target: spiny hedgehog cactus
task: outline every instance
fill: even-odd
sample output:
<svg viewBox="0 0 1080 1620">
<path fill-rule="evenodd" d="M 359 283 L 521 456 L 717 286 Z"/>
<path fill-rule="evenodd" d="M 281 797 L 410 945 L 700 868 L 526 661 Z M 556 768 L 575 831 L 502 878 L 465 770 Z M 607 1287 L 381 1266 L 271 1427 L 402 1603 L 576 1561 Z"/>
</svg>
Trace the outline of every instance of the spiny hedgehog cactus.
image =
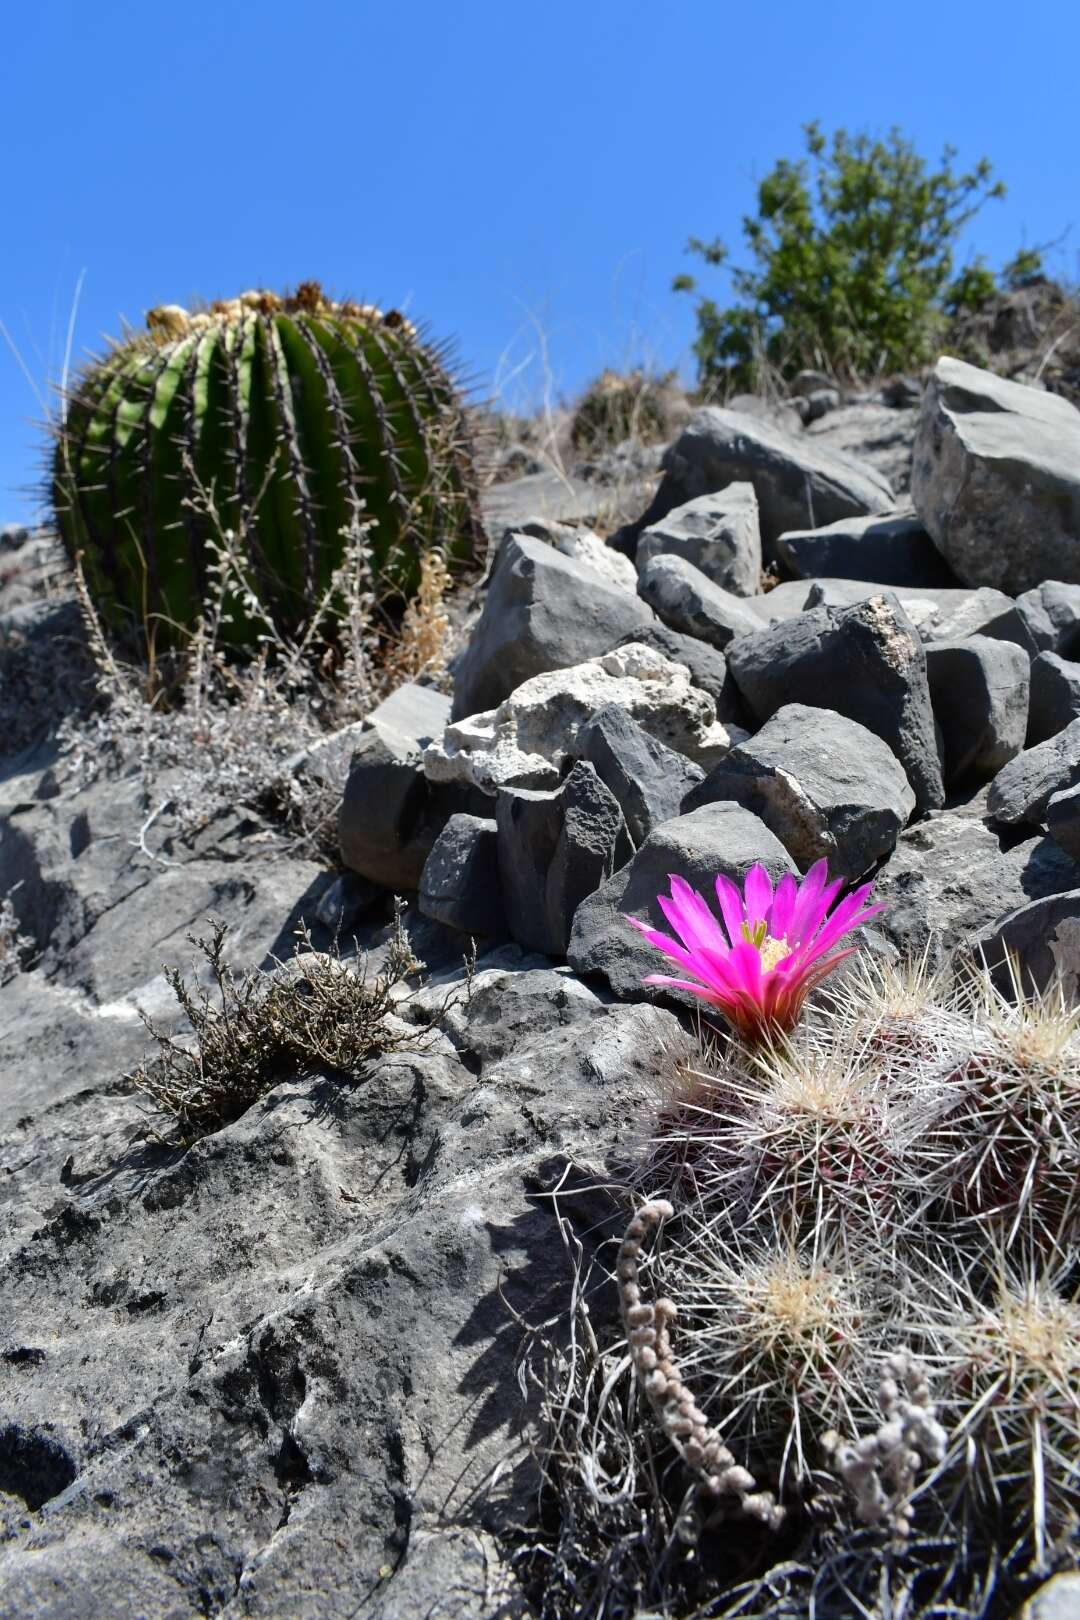
<svg viewBox="0 0 1080 1620">
<path fill-rule="evenodd" d="M 91 593 L 112 629 L 151 647 L 167 645 L 195 623 L 206 597 L 214 550 L 205 494 L 210 493 L 220 524 L 241 540 L 252 588 L 280 631 L 291 632 L 307 621 L 331 580 L 361 516 L 372 523 L 369 544 L 381 584 L 407 598 L 417 587 L 423 553 L 437 546 L 451 563 L 470 559 L 478 533 L 468 432 L 462 399 L 439 351 L 425 343 L 401 313 L 327 298 L 313 281 L 286 298 L 257 290 L 192 313 L 174 305 L 150 310 L 145 333 L 127 337 L 82 375 L 72 392 L 52 465 L 53 500 L 60 530 L 71 555 L 80 553 Z M 239 599 L 232 609 L 232 638 L 242 642 L 251 631 Z"/>
<path fill-rule="evenodd" d="M 688 1433 L 717 1448 L 732 1484 L 698 1479 L 700 1558 L 709 1556 L 709 1524 L 740 1511 L 733 1485 L 753 1481 L 753 1505 L 776 1500 L 776 1525 L 807 1540 L 799 1559 L 813 1570 L 816 1611 L 1007 1616 L 1046 1572 L 1080 1564 L 1080 1016 L 1056 990 L 1011 1002 L 980 971 L 953 978 L 870 963 L 836 981 L 796 1027 L 765 1046 L 723 1040 L 695 1072 L 681 1071 L 660 1114 L 638 1184 L 647 1200 L 630 1225 L 616 1266 L 632 1365 L 663 1430 L 692 1472 L 700 1460 Z M 785 1563 L 779 1543 L 758 1569 Z"/>
</svg>

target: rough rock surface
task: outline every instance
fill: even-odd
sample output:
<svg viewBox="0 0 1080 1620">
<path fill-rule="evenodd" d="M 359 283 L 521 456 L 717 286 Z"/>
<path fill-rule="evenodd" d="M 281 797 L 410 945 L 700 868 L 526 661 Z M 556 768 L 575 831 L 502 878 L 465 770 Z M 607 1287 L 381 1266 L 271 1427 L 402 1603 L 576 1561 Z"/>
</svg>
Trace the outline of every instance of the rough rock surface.
<svg viewBox="0 0 1080 1620">
<path fill-rule="evenodd" d="M 1080 782 L 1080 719 L 1049 739 L 1021 753 L 1001 770 L 992 783 L 987 801 L 989 814 L 997 821 L 1005 824 L 1026 823 L 1038 824 L 1044 820 L 1047 806 L 1052 795 L 1070 788 Z"/>
<path fill-rule="evenodd" d="M 1031 901 L 1010 914 L 979 936 L 975 947 L 1005 994 L 1011 993 L 1014 971 L 1024 989 L 1045 989 L 1058 982 L 1067 1001 L 1073 1004 L 1080 1000 L 1080 886 L 1070 891 Z"/>
<path fill-rule="evenodd" d="M 768 557 L 772 542 L 785 531 L 808 528 L 847 517 L 890 510 L 896 503 L 891 486 L 875 469 L 828 449 L 806 437 L 796 437 L 762 419 L 710 406 L 698 410 L 663 458 L 664 477 L 650 506 L 632 530 L 635 537 L 689 500 L 727 488 L 732 482 L 751 482 L 757 495 L 763 543 Z"/>
<path fill-rule="evenodd" d="M 631 560 L 610 547 L 592 531 L 556 522 L 534 518 L 517 525 L 511 532 L 541 540 L 572 560 L 581 563 L 602 577 L 612 586 L 632 592 L 636 590 L 636 570 Z"/>
<path fill-rule="evenodd" d="M 783 706 L 755 735 L 738 745 L 686 799 L 687 811 L 712 802 L 733 801 L 753 812 L 776 835 L 802 871 L 819 858 L 827 858 L 831 872 L 854 880 L 891 850 L 914 809 L 915 798 L 902 767 L 889 746 L 861 724 L 828 710 L 793 703 Z"/>
<path fill-rule="evenodd" d="M 849 608 L 817 608 L 732 643 L 727 652 L 728 664 L 750 712 L 762 723 L 786 704 L 810 701 L 816 707 L 829 708 L 865 726 L 888 743 L 906 771 L 920 809 L 934 808 L 945 802 L 926 672 L 926 653 L 919 638 L 894 596 L 879 594 Z"/>
<path fill-rule="evenodd" d="M 978 589 L 900 586 L 892 592 L 924 642 L 961 639 L 975 633 L 1016 642 L 1034 655 L 1036 648 L 1026 624 L 1013 600 L 1002 592 L 986 588 Z M 781 622 L 817 606 L 848 607 L 882 593 L 880 587 L 853 580 L 827 577 L 808 581 L 787 581 L 747 604 L 771 622 Z"/>
<path fill-rule="evenodd" d="M 1017 596 L 1016 607 L 1038 652 L 1050 651 L 1064 658 L 1073 659 L 1080 653 L 1080 585 L 1063 583 L 1057 580 L 1049 580 Z"/>
<path fill-rule="evenodd" d="M 1031 747 L 1055 735 L 1080 716 L 1080 663 L 1066 660 L 1051 650 L 1039 654 L 1031 663 L 1027 746 Z"/>
<path fill-rule="evenodd" d="M 708 768 L 744 733 L 718 723 L 712 698 L 692 685 L 689 671 L 648 646 L 632 642 L 583 664 L 536 677 L 522 685 L 492 713 L 476 715 L 448 726 L 440 742 L 431 744 L 424 753 L 424 768 L 433 783 L 471 783 L 492 794 L 501 786 L 548 787 L 557 784 L 563 759 L 575 752 L 577 734 L 582 724 L 602 708 L 617 704 L 653 737 Z"/>
<path fill-rule="evenodd" d="M 899 838 L 895 851 L 875 882 L 874 898 L 887 907 L 875 924 L 902 954 L 915 958 L 926 951 L 935 965 L 975 940 L 1002 917 L 1030 901 L 1075 888 L 1080 881 L 1080 869 L 1047 837 L 1032 837 L 1004 851 L 994 830 L 977 818 L 944 811 L 906 829 Z"/>
<path fill-rule="evenodd" d="M 938 360 L 924 393 L 919 433 L 913 454 L 912 493 L 916 509 L 955 575 L 967 584 L 994 586 L 1015 595 L 1050 580 L 1080 583 L 1080 411 L 1060 396 L 1007 380 L 950 357 Z"/>
<path fill-rule="evenodd" d="M 1050 836 L 1071 859 L 1080 861 L 1080 785 L 1052 795 L 1047 806 L 1046 823 Z"/>
<path fill-rule="evenodd" d="M 496 821 L 492 818 L 483 818 L 459 813 L 451 816 L 437 838 L 425 863 L 419 883 L 418 907 L 425 916 L 468 934 L 478 936 L 492 936 L 506 933 L 506 921 L 500 889 Z"/>
<path fill-rule="evenodd" d="M 740 882 L 753 864 L 762 863 L 774 879 L 796 868 L 783 846 L 758 817 L 737 804 L 720 802 L 701 807 L 656 827 L 631 861 L 578 907 L 566 956 L 572 968 L 583 974 L 604 976 L 617 996 L 637 999 L 647 992 L 641 987 L 645 975 L 658 972 L 656 952 L 626 920 L 629 915 L 666 930 L 668 926 L 656 902 L 657 895 L 668 892 L 670 874 L 680 875 L 707 897 L 714 894 L 714 877 L 721 872 Z"/>
<path fill-rule="evenodd" d="M 683 665 L 688 671 L 693 685 L 713 697 L 719 720 L 725 724 L 744 724 L 746 718 L 742 701 L 728 671 L 726 661 L 719 650 L 696 638 L 679 633 L 662 624 L 658 623 L 627 633 L 617 642 L 613 650 L 633 642 L 656 649 L 673 662 Z"/>
<path fill-rule="evenodd" d="M 776 554 L 786 570 L 798 579 L 811 579 L 822 576 L 855 580 L 899 587 L 955 586 L 956 580 L 913 511 L 907 510 L 892 514 L 844 519 L 816 529 L 788 531 L 777 538 Z"/>
<path fill-rule="evenodd" d="M 582 563 L 565 556 L 542 541 L 510 533 L 501 544 L 495 557 L 483 610 L 455 671 L 453 717 L 460 718 L 491 710 L 524 681 L 540 673 L 576 665 L 604 651 L 627 630 L 653 622 L 652 612 L 638 597 L 615 586 Z"/>
<path fill-rule="evenodd" d="M 654 825 L 680 814 L 685 797 L 705 777 L 702 768 L 649 735 L 619 705 L 610 705 L 596 712 L 578 732 L 576 747 L 582 757 L 590 763 L 619 804 L 635 846 L 640 845 Z"/>
<path fill-rule="evenodd" d="M 665 518 L 644 530 L 637 546 L 635 561 L 640 571 L 657 555 L 682 556 L 716 585 L 737 596 L 752 596 L 759 590 L 762 565 L 760 525 L 757 501 L 752 484 L 735 482 L 721 491 L 700 496 L 671 511 Z"/>
<path fill-rule="evenodd" d="M 1014 643 L 977 635 L 960 642 L 936 642 L 926 647 L 927 673 L 935 718 L 941 729 L 945 753 L 944 774 L 947 787 L 973 776 L 990 778 L 1023 749 L 1028 723 L 1030 664 L 1026 652 Z"/>
<path fill-rule="evenodd" d="M 679 633 L 697 637 L 718 649 L 724 649 L 734 637 L 759 627 L 761 623 L 755 612 L 738 597 L 714 583 L 684 557 L 660 553 L 646 563 L 639 576 L 638 592 L 667 626 Z"/>
<path fill-rule="evenodd" d="M 565 954 L 575 913 L 580 903 L 629 860 L 634 849 L 618 801 L 587 761 L 577 761 L 559 787 L 551 793 L 509 788 L 499 792 L 496 811 L 499 872 L 507 924 L 512 937 L 527 947 L 557 958 Z"/>
</svg>

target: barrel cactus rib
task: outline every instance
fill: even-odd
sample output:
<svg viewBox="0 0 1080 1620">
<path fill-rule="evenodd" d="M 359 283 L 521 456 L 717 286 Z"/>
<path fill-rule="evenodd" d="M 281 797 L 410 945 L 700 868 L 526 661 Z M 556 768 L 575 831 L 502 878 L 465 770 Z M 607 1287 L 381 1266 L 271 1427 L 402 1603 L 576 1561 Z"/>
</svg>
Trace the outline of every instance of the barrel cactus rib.
<svg viewBox="0 0 1080 1620">
<path fill-rule="evenodd" d="M 280 632 L 293 633 L 309 620 L 333 580 L 362 502 L 375 572 L 401 601 L 417 589 L 424 550 L 437 544 L 454 563 L 470 562 L 479 532 L 467 420 L 460 389 L 440 357 L 402 316 L 349 302 L 334 303 L 310 282 L 289 297 L 253 292 L 194 313 L 169 305 L 149 312 L 148 331 L 118 345 L 79 379 L 53 463 L 53 491 L 58 524 L 70 551 L 86 553 L 86 580 L 108 624 L 154 648 L 182 642 L 202 611 L 215 539 L 206 496 L 211 495 L 218 521 L 236 537 L 253 588 Z M 238 599 L 224 616 L 228 634 L 239 646 L 250 641 L 255 630 Z"/>
</svg>

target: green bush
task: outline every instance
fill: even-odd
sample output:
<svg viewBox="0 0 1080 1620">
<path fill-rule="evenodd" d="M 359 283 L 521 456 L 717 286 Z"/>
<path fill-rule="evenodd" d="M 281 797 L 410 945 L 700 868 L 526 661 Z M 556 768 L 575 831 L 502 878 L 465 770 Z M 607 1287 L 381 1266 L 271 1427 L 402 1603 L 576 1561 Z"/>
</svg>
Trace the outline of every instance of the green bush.
<svg viewBox="0 0 1080 1620">
<path fill-rule="evenodd" d="M 807 157 L 799 161 L 780 160 L 758 186 L 756 216 L 742 220 L 750 266 L 730 271 L 737 302 L 725 308 L 706 296 L 698 301 L 696 353 L 701 385 L 713 392 L 758 387 L 767 369 L 786 377 L 804 367 L 821 368 L 845 381 L 911 367 L 931 358 L 948 310 L 974 307 L 994 289 L 994 278 L 980 261 L 958 274 L 953 259 L 961 230 L 987 200 L 1005 195 L 985 158 L 966 173 L 955 170 L 955 150 L 947 147 L 935 172 L 895 127 L 884 140 L 838 130 L 829 141 L 815 122 L 805 126 Z M 687 249 L 715 268 L 729 257 L 723 242 L 694 238 Z M 1038 254 L 1020 254 L 1004 274 L 1024 278 L 1038 271 Z M 674 290 L 694 292 L 696 279 L 686 274 L 675 277 Z"/>
</svg>

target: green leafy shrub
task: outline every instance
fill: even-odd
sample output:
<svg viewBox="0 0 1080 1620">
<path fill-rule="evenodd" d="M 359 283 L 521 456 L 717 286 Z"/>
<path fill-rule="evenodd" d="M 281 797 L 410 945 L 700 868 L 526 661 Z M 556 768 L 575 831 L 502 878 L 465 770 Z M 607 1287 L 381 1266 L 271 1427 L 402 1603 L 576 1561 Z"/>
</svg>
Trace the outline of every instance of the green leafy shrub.
<svg viewBox="0 0 1080 1620">
<path fill-rule="evenodd" d="M 400 313 L 327 298 L 313 281 L 284 298 L 258 290 L 193 313 L 172 305 L 149 311 L 147 332 L 127 337 L 83 374 L 73 389 L 53 459 L 52 483 L 57 522 L 71 556 L 81 555 L 90 592 L 110 630 L 150 652 L 183 642 L 198 620 L 213 579 L 211 506 L 225 530 L 243 541 L 247 582 L 281 634 L 294 634 L 332 585 L 350 533 L 366 520 L 375 572 L 382 593 L 409 598 L 417 588 L 424 553 L 437 546 L 451 564 L 470 560 L 478 532 L 468 426 L 462 398 L 441 356 Z M 254 646 L 260 637 L 238 588 L 221 622 L 234 645 Z"/>
<path fill-rule="evenodd" d="M 955 150 L 947 147 L 934 171 L 895 127 L 884 140 L 838 130 L 829 141 L 815 122 L 805 126 L 807 157 L 798 161 L 780 160 L 758 186 L 756 216 L 744 218 L 742 228 L 751 263 L 730 272 L 737 302 L 725 308 L 706 296 L 698 302 L 696 352 L 702 386 L 711 389 L 754 388 L 768 367 L 786 377 L 805 366 L 824 369 L 842 380 L 909 368 L 930 359 L 951 300 L 964 304 L 986 292 L 989 273 L 981 265 L 956 276 L 954 255 L 961 230 L 987 200 L 1005 195 L 985 158 L 965 173 L 954 168 Z M 715 268 L 729 257 L 724 243 L 691 238 L 687 248 Z M 682 274 L 674 282 L 675 290 L 694 291 L 695 278 Z"/>
</svg>

